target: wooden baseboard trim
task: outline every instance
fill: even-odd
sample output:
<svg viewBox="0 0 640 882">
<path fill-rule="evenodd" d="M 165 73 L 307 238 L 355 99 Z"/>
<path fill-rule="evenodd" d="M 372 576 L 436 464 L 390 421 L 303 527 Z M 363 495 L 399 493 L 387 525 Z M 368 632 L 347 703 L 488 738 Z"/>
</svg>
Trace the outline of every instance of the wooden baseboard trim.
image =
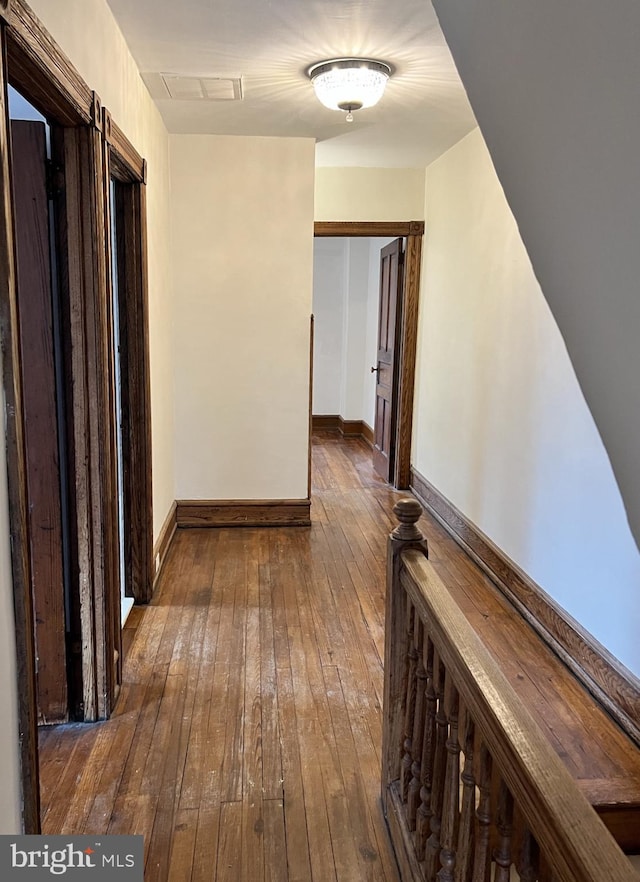
<svg viewBox="0 0 640 882">
<path fill-rule="evenodd" d="M 234 526 L 247 527 L 272 526 L 310 526 L 310 507 L 311 503 L 309 499 L 297 499 L 293 500 L 177 500 L 177 527 L 182 528 L 209 527 L 230 527 Z"/>
<path fill-rule="evenodd" d="M 640 746 L 640 681 L 603 646 L 563 609 L 423 476 L 412 467 L 411 472 L 411 490 L 424 507 L 437 519 L 454 539 L 487 574 L 524 617 L 631 738 Z"/>
<path fill-rule="evenodd" d="M 338 415 L 312 415 L 312 431 L 318 430 L 335 431 L 340 431 L 340 423 L 341 417 Z"/>
<path fill-rule="evenodd" d="M 372 448 L 374 444 L 374 430 L 366 422 L 362 421 L 362 437 L 365 442 Z"/>
<path fill-rule="evenodd" d="M 177 506 L 175 500 L 172 504 L 153 549 L 154 573 L 154 591 L 156 586 L 177 528 Z"/>
<path fill-rule="evenodd" d="M 345 437 L 360 437 L 372 447 L 374 435 L 373 430 L 366 422 L 360 420 L 345 420 L 341 415 L 312 415 L 312 431 L 317 430 L 334 431 L 338 432 Z"/>
</svg>

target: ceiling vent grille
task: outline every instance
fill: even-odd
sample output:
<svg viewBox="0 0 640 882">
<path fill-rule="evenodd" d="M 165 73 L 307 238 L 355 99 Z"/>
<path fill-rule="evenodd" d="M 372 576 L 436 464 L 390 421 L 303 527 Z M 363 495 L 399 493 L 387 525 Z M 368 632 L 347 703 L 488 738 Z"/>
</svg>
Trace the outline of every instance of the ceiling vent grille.
<svg viewBox="0 0 640 882">
<path fill-rule="evenodd" d="M 225 101 L 237 101 L 243 99 L 243 85 L 241 76 L 206 76 L 201 77 L 164 73 L 143 73 L 142 77 L 152 97 L 157 100 L 208 101 L 214 102 Z"/>
</svg>

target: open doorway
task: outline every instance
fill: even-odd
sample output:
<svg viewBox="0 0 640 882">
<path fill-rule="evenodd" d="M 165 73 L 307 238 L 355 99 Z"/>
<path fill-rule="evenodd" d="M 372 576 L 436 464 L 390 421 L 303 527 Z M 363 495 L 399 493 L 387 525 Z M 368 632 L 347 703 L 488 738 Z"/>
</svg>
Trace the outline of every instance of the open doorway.
<svg viewBox="0 0 640 882">
<path fill-rule="evenodd" d="M 109 717 L 118 698 L 121 669 L 121 596 L 147 602 L 153 589 L 151 463 L 146 246 L 146 165 L 95 95 L 84 83 L 35 17 L 28 22 L 29 40 L 10 20 L 2 25 L 0 84 L 2 113 L 0 119 L 0 330 L 2 337 L 11 564 L 14 598 L 24 832 L 39 832 L 38 724 L 74 720 L 90 722 Z M 111 213 L 115 213 L 117 304 L 111 298 Z M 116 377 L 116 352 L 127 355 Z M 122 391 L 121 408 L 116 407 L 117 386 Z M 118 448 L 123 452 L 118 486 Z M 114 199 L 109 191 L 112 177 L 117 185 Z M 8 92 L 11 85 L 13 108 L 9 109 Z"/>
<path fill-rule="evenodd" d="M 417 331 L 417 314 L 423 222 L 371 223 L 317 222 L 315 226 L 314 292 L 314 314 L 312 427 L 330 429 L 348 436 L 360 436 L 372 446 L 377 471 L 390 483 L 400 489 L 409 487 L 411 431 Z"/>
</svg>

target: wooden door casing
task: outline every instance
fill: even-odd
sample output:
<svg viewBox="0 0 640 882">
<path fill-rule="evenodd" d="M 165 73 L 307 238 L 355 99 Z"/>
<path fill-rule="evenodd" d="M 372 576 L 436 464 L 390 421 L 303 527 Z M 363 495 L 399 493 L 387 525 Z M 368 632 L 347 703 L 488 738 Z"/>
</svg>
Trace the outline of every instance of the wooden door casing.
<svg viewBox="0 0 640 882">
<path fill-rule="evenodd" d="M 401 337 L 403 276 L 403 239 L 398 238 L 381 250 L 377 366 L 371 369 L 376 372 L 376 388 L 373 462 L 375 470 L 389 483 L 393 483 L 395 462 L 399 357 L 398 350 Z"/>
<path fill-rule="evenodd" d="M 30 541 L 31 577 L 35 624 L 38 718 L 41 723 L 59 723 L 68 720 L 62 516 L 54 333 L 49 225 L 49 209 L 46 175 L 46 128 L 43 122 L 12 120 L 11 125 L 12 158 L 17 268 L 17 292 L 19 315 L 26 457 L 28 516 Z"/>
</svg>

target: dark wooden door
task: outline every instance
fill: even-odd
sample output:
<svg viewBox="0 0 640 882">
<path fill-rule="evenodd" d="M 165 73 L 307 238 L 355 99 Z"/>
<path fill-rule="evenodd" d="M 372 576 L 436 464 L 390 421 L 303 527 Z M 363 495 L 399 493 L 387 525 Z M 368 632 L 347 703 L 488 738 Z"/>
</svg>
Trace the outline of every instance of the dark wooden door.
<svg viewBox="0 0 640 882">
<path fill-rule="evenodd" d="M 403 270 L 403 239 L 399 238 L 382 249 L 381 255 L 377 366 L 371 369 L 376 372 L 376 393 L 373 462 L 375 470 L 388 482 L 392 484 L 394 469 L 399 357 L 398 356 L 402 310 Z"/>
<path fill-rule="evenodd" d="M 46 132 L 45 123 L 15 120 L 11 124 L 17 275 L 27 476 L 27 490 L 32 589 L 34 604 L 38 713 L 40 723 L 62 722 L 68 718 L 62 524 L 58 421 L 49 227 L 49 207 L 46 178 Z"/>
</svg>

